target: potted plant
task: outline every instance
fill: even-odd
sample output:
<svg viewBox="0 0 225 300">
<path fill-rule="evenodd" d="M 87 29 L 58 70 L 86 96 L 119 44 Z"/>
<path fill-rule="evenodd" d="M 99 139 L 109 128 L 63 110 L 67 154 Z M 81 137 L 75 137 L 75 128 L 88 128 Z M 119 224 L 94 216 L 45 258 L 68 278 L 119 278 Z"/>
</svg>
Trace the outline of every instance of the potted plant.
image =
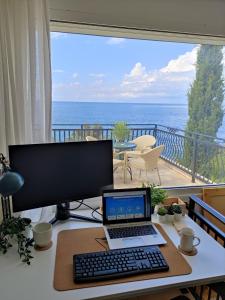
<svg viewBox="0 0 225 300">
<path fill-rule="evenodd" d="M 112 131 L 112 134 L 113 136 L 117 143 L 118 142 L 123 142 L 127 139 L 128 139 L 130 131 L 130 130 L 125 122 L 121 121 L 117 122 L 116 122 Z"/>
<path fill-rule="evenodd" d="M 9 248 L 13 247 L 14 244 L 17 243 L 17 251 L 22 261 L 30 265 L 30 259 L 32 259 L 31 252 L 30 248 L 33 246 L 33 242 L 31 238 L 27 237 L 26 234 L 28 228 L 31 228 L 31 220 L 27 218 L 13 217 L 12 217 L 5 220 L 4 220 L 0 226 L 0 250 L 4 255 L 8 250 Z"/>
<path fill-rule="evenodd" d="M 178 205 L 173 205 L 174 216 L 174 220 L 176 221 L 180 221 L 182 217 L 182 210 L 180 206 Z"/>
<path fill-rule="evenodd" d="M 174 210 L 173 205 L 172 205 L 168 207 L 167 212 L 167 221 L 171 223 L 174 221 Z"/>
<path fill-rule="evenodd" d="M 186 205 L 184 201 L 178 197 L 169 197 L 164 201 L 164 205 L 167 209 L 170 205 L 179 205 L 181 207 L 182 211 L 182 214 L 184 217 L 186 209 Z"/>
<path fill-rule="evenodd" d="M 162 205 L 167 197 L 167 194 L 165 190 L 159 188 L 154 184 L 144 184 L 143 182 L 142 187 L 149 187 L 151 191 L 151 211 L 153 214 L 156 209 L 156 212 L 159 208 L 161 204 Z"/>
<path fill-rule="evenodd" d="M 163 207 L 160 207 L 157 212 L 159 221 L 161 223 L 165 223 L 166 221 L 166 219 L 167 209 Z"/>
</svg>

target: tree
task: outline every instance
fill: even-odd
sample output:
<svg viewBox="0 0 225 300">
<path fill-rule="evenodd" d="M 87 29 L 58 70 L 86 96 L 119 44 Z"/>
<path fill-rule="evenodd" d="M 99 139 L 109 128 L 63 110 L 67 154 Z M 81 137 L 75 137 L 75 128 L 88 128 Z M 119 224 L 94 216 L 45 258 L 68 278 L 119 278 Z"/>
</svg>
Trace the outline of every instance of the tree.
<svg viewBox="0 0 225 300">
<path fill-rule="evenodd" d="M 209 172 L 205 170 L 204 163 L 213 157 L 213 152 L 209 148 L 209 142 L 214 143 L 219 127 L 222 125 L 224 111 L 223 110 L 222 105 L 224 98 L 223 64 L 222 63 L 223 57 L 222 50 L 222 46 L 206 45 L 201 45 L 198 51 L 196 67 L 196 77 L 188 93 L 188 112 L 189 118 L 186 126 L 184 156 L 184 163 L 188 168 L 192 164 L 194 141 L 195 133 L 198 133 L 214 137 L 211 139 L 201 136 L 197 136 L 196 140 L 197 144 L 197 153 L 196 168 L 198 172 L 209 173 Z M 201 174 L 206 176 L 208 174 Z"/>
</svg>

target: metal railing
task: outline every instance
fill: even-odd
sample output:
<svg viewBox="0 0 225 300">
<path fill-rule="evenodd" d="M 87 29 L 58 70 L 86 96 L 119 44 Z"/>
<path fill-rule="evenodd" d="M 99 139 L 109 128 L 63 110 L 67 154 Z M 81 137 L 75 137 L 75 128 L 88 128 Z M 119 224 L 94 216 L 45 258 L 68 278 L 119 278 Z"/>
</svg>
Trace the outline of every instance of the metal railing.
<svg viewBox="0 0 225 300">
<path fill-rule="evenodd" d="M 130 134 L 128 140 L 133 140 L 139 136 L 148 134 L 155 136 L 157 142 L 156 145 L 164 144 L 165 148 L 161 156 L 161 158 L 176 166 L 192 176 L 192 183 L 197 179 L 207 183 L 220 183 L 225 182 L 225 139 L 219 138 L 192 132 L 188 132 L 177 128 L 173 128 L 157 124 L 127 124 L 130 129 Z M 113 130 L 114 124 L 53 124 L 52 134 L 54 142 L 81 141 L 85 140 L 86 136 L 93 136 L 99 139 L 113 139 Z"/>
</svg>

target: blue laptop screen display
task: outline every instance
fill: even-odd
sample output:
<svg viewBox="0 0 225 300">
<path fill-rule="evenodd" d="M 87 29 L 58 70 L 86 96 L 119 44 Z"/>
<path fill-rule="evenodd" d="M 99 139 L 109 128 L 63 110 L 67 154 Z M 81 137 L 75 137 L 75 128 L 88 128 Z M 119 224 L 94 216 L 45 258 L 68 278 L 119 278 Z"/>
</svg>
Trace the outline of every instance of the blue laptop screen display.
<svg viewBox="0 0 225 300">
<path fill-rule="evenodd" d="M 135 219 L 144 218 L 145 216 L 145 196 L 143 195 L 126 196 L 128 195 L 124 196 L 110 196 L 106 197 L 106 219 L 109 221 L 118 220 Z"/>
</svg>

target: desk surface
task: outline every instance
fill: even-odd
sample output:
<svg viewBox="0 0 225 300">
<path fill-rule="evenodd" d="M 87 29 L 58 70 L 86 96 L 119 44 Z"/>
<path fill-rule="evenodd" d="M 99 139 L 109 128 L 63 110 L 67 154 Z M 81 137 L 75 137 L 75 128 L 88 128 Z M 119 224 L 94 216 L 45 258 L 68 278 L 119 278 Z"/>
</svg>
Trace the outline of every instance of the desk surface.
<svg viewBox="0 0 225 300">
<path fill-rule="evenodd" d="M 166 289 L 172 287 L 184 287 L 225 280 L 225 249 L 221 246 L 188 217 L 184 217 L 183 223 L 193 228 L 197 236 L 202 240 L 198 248 L 198 255 L 194 256 L 185 256 L 192 269 L 192 273 L 188 275 L 169 277 L 151 280 L 140 281 L 114 285 L 103 286 L 63 292 L 56 291 L 53 287 L 53 281 L 57 233 L 64 229 L 84 228 L 96 226 L 101 226 L 101 225 L 82 222 L 72 220 L 54 225 L 53 236 L 53 245 L 51 249 L 43 252 L 39 252 L 33 251 L 34 257 L 31 266 L 24 265 L 19 260 L 15 249 L 11 249 L 6 255 L 0 255 L 0 299 L 5 300 L 38 300 L 42 299 L 55 300 L 98 299 L 112 299 L 113 297 L 117 299 L 121 296 L 126 294 L 126 296 L 138 294 L 155 292 L 158 290 Z M 177 232 L 173 226 L 168 224 L 163 224 L 162 226 L 176 246 L 179 244 L 179 237 Z M 83 214 L 90 215 L 90 211 L 83 211 Z M 157 220 L 154 216 L 153 221 Z"/>
</svg>

